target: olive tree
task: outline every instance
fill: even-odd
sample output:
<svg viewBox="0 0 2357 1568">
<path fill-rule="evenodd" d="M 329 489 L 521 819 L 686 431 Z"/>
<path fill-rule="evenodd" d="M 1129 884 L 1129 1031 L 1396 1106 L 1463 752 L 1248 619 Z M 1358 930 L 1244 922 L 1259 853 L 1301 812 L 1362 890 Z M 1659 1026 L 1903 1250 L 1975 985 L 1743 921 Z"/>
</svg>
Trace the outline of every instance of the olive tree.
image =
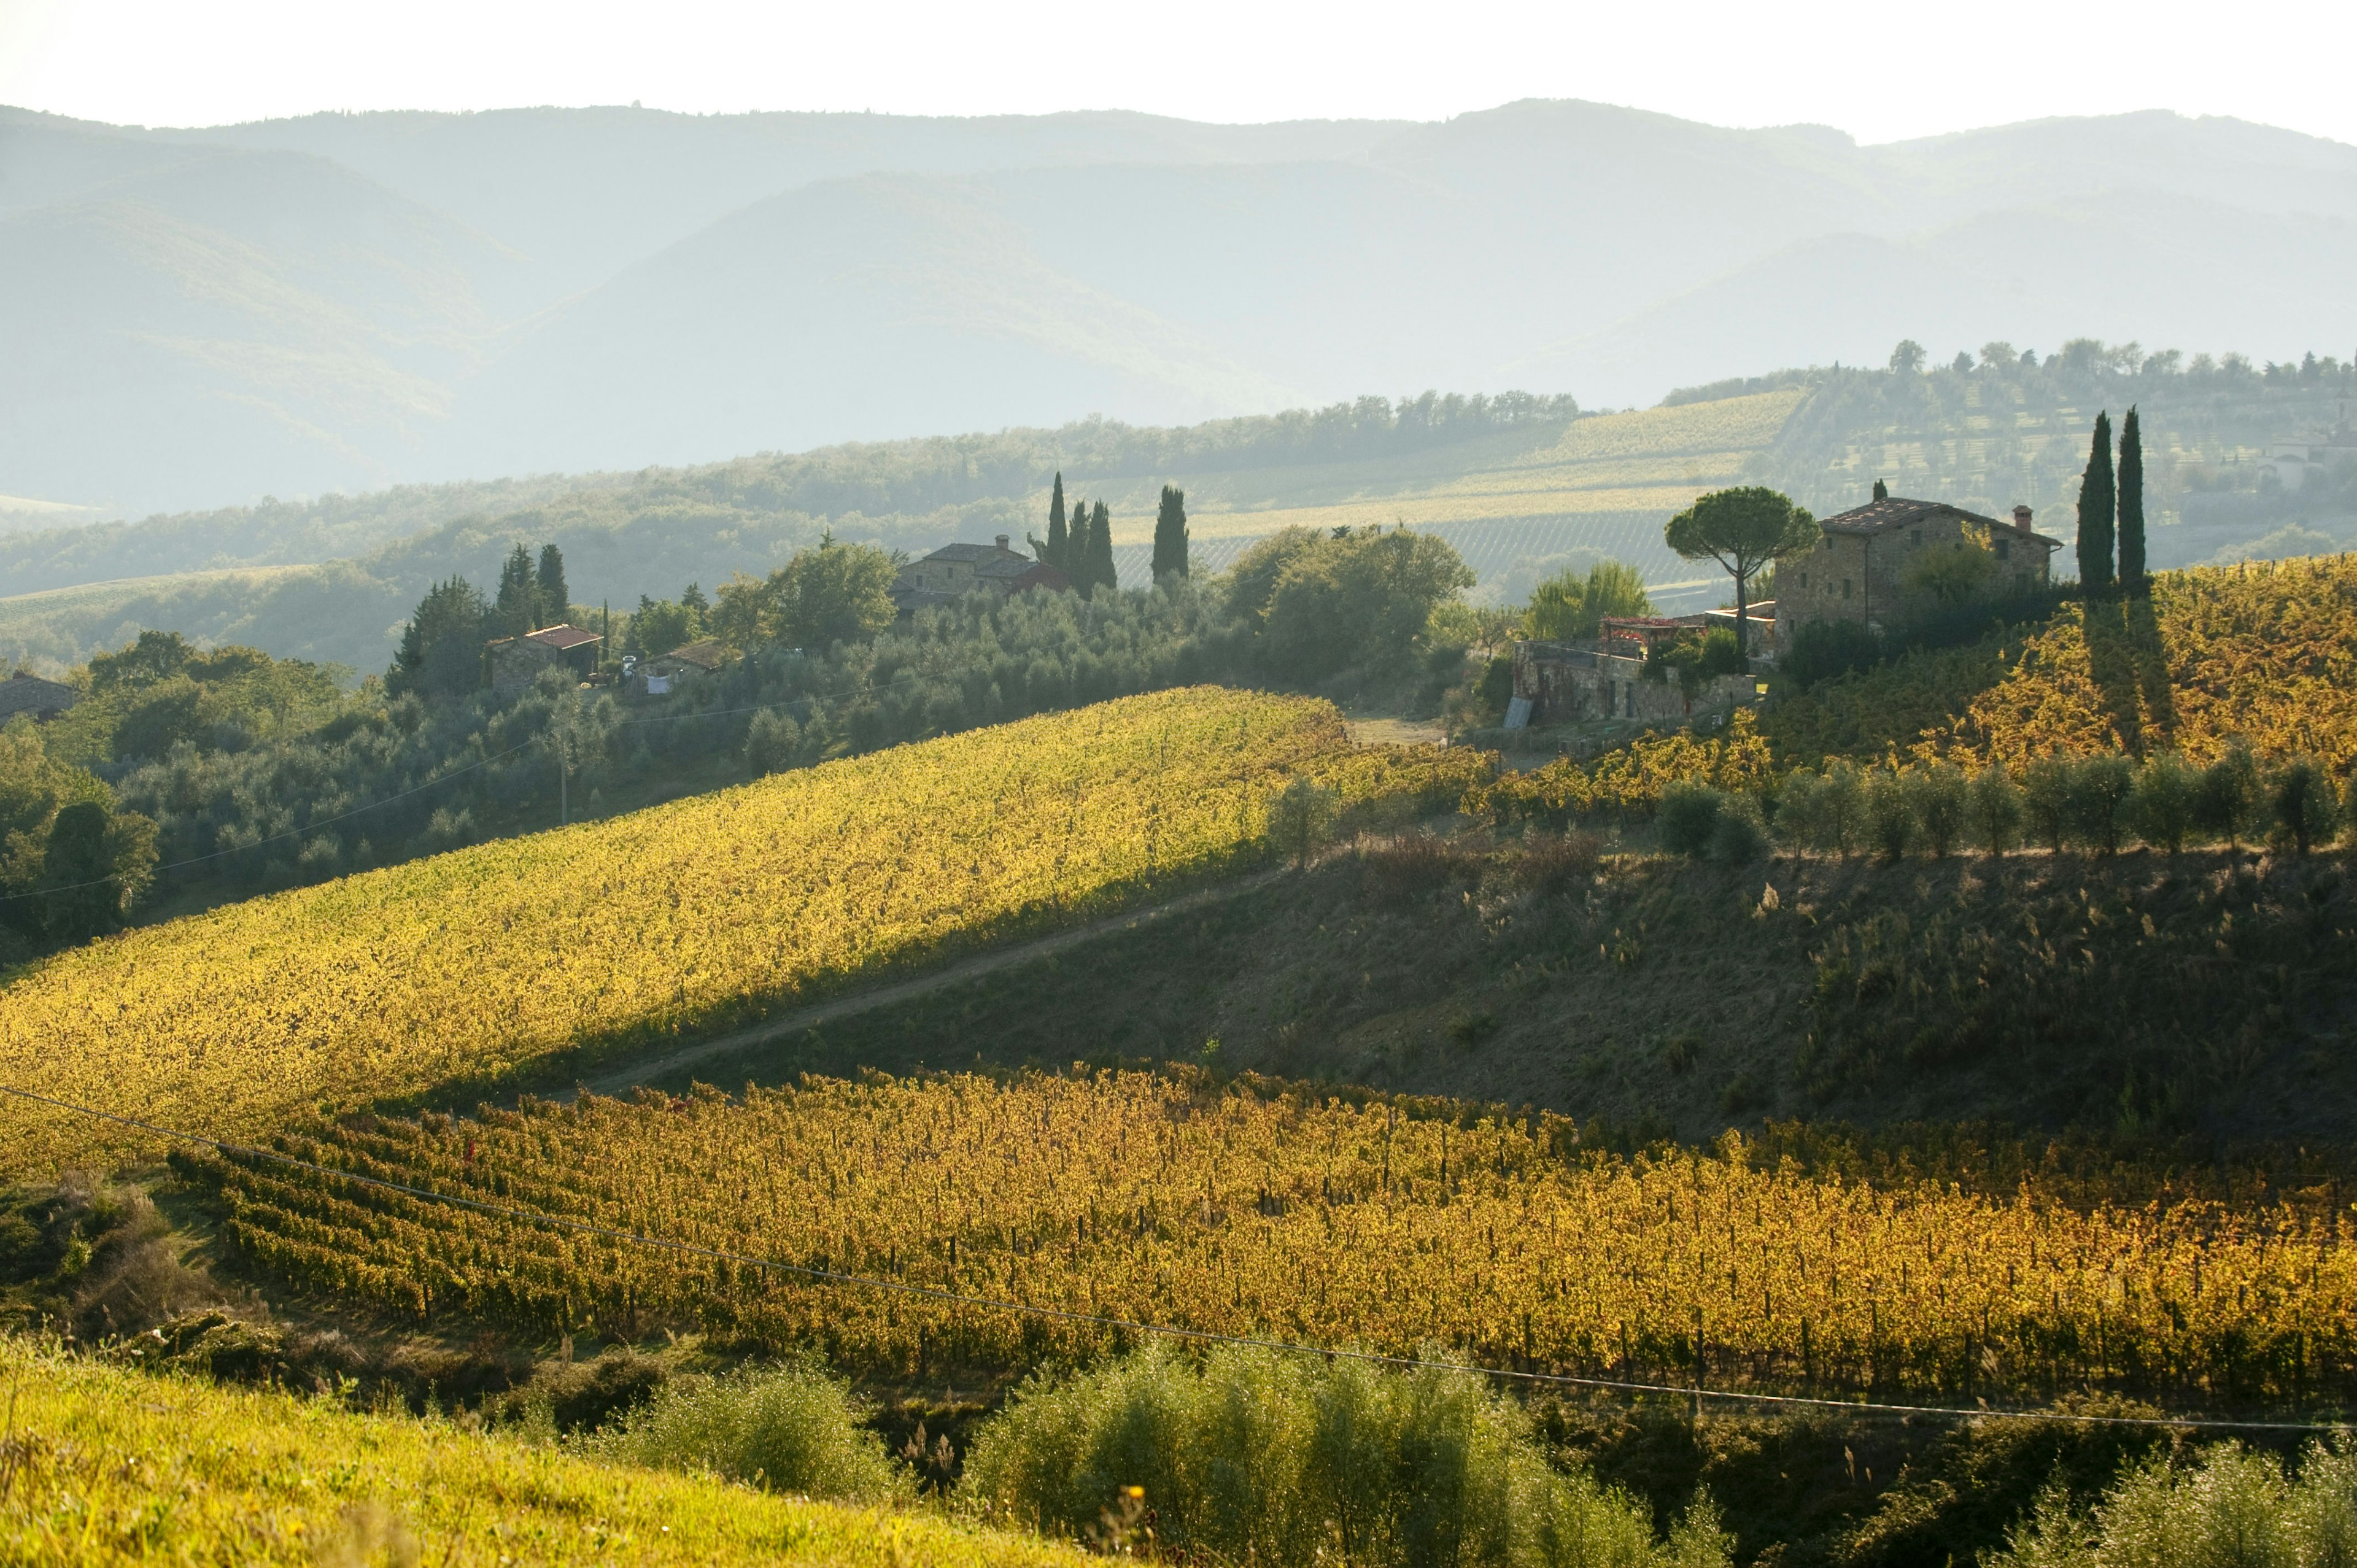
<svg viewBox="0 0 2357 1568">
<path fill-rule="evenodd" d="M 1814 548 L 1821 535 L 1813 515 L 1781 493 L 1763 487 L 1739 487 L 1706 493 L 1670 521 L 1665 529 L 1665 543 L 1684 559 L 1716 559 L 1734 577 L 1738 656 L 1748 656 L 1748 590 L 1754 574 L 1779 559 Z"/>
</svg>

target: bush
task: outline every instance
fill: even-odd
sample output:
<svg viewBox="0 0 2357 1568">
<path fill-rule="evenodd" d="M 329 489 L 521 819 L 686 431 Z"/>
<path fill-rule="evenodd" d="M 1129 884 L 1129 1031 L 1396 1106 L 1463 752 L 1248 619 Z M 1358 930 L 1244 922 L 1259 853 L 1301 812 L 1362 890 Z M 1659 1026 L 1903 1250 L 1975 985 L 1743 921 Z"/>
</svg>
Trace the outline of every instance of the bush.
<svg viewBox="0 0 2357 1568">
<path fill-rule="evenodd" d="M 1595 875 L 1602 860 L 1603 843 L 1597 835 L 1586 832 L 1559 834 L 1532 832 L 1523 838 L 1521 855 L 1512 863 L 1512 875 L 1516 885 L 1534 893 L 1551 894 L 1587 884 Z"/>
<path fill-rule="evenodd" d="M 2194 827 L 2201 778 L 2173 753 L 2159 753 L 2147 759 L 2136 774 L 2128 813 L 2137 833 L 2145 842 L 2173 855 L 2179 852 Z"/>
<path fill-rule="evenodd" d="M 1971 817 L 1971 797 L 1965 778 L 1953 764 L 1936 763 L 1907 773 L 1906 789 L 1915 823 L 1924 848 L 1933 858 L 1944 858 L 1955 851 L 1963 842 Z"/>
<path fill-rule="evenodd" d="M 1421 829 L 1399 835 L 1388 843 L 1361 850 L 1362 885 L 1371 898 L 1385 904 L 1403 907 L 1418 903 L 1454 882 L 1478 875 L 1479 857 L 1448 838 Z"/>
<path fill-rule="evenodd" d="M 1912 797 L 1901 774 L 1879 768 L 1871 774 L 1866 788 L 1867 831 L 1870 841 L 1887 861 L 1896 863 L 1907 854 L 1919 835 Z"/>
<path fill-rule="evenodd" d="M 781 709 L 764 709 L 754 715 L 748 727 L 745 754 L 749 768 L 758 776 L 781 770 L 794 764 L 801 741 L 801 726 L 790 714 Z"/>
<path fill-rule="evenodd" d="M 2287 1477 L 2280 1460 L 2229 1443 L 2214 1445 L 2188 1466 L 2153 1460 L 2128 1473 L 2092 1510 L 2082 1511 L 2059 1489 L 2050 1490 L 2008 1538 L 2007 1552 L 1989 1560 L 1993 1568 L 2169 1568 L 2195 1564 L 2245 1565 L 2249 1568 L 2302 1568 L 2357 1561 L 2357 1457 L 2343 1438 L 2309 1447 L 2296 1480 Z"/>
<path fill-rule="evenodd" d="M 2311 758 L 2297 757 L 2279 768 L 2268 783 L 2268 796 L 2275 837 L 2304 856 L 2314 848 L 2330 843 L 2340 830 L 2340 808 L 2330 774 Z"/>
<path fill-rule="evenodd" d="M 2194 826 L 2207 835 L 2237 844 L 2255 827 L 2259 800 L 2258 769 L 2247 747 L 2238 742 L 2202 772 L 2195 799 L 2193 815 Z"/>
<path fill-rule="evenodd" d="M 2023 814 L 2021 795 L 2005 767 L 1993 764 L 1974 776 L 1969 786 L 1969 813 L 1974 840 L 1986 854 L 2000 857 L 2017 843 Z"/>
<path fill-rule="evenodd" d="M 2065 788 L 2066 812 L 2072 832 L 2083 846 L 2108 855 L 2118 851 L 2129 824 L 2129 805 L 2136 781 L 2135 770 L 2124 757 L 2106 755 L 2086 758 L 2068 768 Z"/>
<path fill-rule="evenodd" d="M 2049 757 L 2033 761 L 2025 771 L 2021 793 L 2025 812 L 2036 836 L 2058 854 L 2072 822 L 2072 768 L 2064 759 Z"/>
<path fill-rule="evenodd" d="M 1667 853 L 1699 858 L 1708 853 L 1727 798 L 1710 786 L 1681 780 L 1669 786 L 1663 792 L 1657 813 L 1657 835 L 1661 848 Z"/>
<path fill-rule="evenodd" d="M 640 1465 L 709 1473 L 780 1491 L 830 1498 L 874 1499 L 891 1496 L 903 1486 L 878 1437 L 859 1424 L 863 1415 L 843 1385 L 811 1365 L 741 1369 L 720 1377 L 675 1380 L 661 1388 L 648 1403 L 592 1445 L 606 1456 Z"/>
<path fill-rule="evenodd" d="M 1880 636 L 1860 622 L 1844 620 L 1835 621 L 1819 618 L 1795 628 L 1788 647 L 1781 650 L 1776 668 L 1779 680 L 1797 691 L 1878 663 L 1884 655 Z"/>
<path fill-rule="evenodd" d="M 1305 1563 L 1329 1556 L 1373 1568 L 1510 1563 L 1587 1568 L 1697 1568 L 1727 1563 L 1728 1544 L 1707 1501 L 1700 1499 L 1665 1545 L 1654 1538 L 1649 1509 L 1581 1474 L 1564 1476 L 1550 1467 L 1523 1411 L 1474 1377 L 1432 1366 L 1392 1373 L 1350 1359 L 1328 1363 L 1257 1349 L 1221 1348 L 1196 1364 L 1158 1345 L 1060 1383 L 1036 1378 L 975 1437 L 963 1483 L 969 1499 L 1053 1534 L 1089 1534 L 1125 1487 L 1141 1487 L 1167 1545 L 1222 1560 Z"/>
<path fill-rule="evenodd" d="M 1755 800 L 1748 795 L 1724 797 L 1713 825 L 1706 853 L 1712 861 L 1729 865 L 1753 865 L 1770 854 L 1771 844 Z"/>
</svg>

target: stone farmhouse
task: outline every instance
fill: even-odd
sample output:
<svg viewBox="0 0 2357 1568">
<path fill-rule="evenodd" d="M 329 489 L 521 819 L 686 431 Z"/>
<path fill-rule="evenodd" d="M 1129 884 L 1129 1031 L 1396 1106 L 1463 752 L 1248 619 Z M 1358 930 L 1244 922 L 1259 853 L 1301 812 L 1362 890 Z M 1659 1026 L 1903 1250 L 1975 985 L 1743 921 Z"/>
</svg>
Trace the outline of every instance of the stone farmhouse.
<svg viewBox="0 0 2357 1568">
<path fill-rule="evenodd" d="M 1793 629 L 1814 619 L 1848 620 L 1878 627 L 1908 607 L 1910 575 L 1931 552 L 1981 545 L 1994 555 L 1995 575 L 1987 585 L 1995 591 L 2026 592 L 2050 581 L 2051 556 L 2062 542 L 2034 532 L 2030 507 L 2016 506 L 2010 524 L 1944 502 L 1884 497 L 1822 521 L 1818 548 L 1778 564 L 1775 607 L 1778 647 L 1789 646 Z"/>
<path fill-rule="evenodd" d="M 511 698 L 531 688 L 542 671 L 554 667 L 565 668 L 580 680 L 587 680 L 594 671 L 597 647 L 603 639 L 597 635 L 567 624 L 539 629 L 517 638 L 496 639 L 488 645 L 493 690 L 501 699 Z"/>
<path fill-rule="evenodd" d="M 80 692 L 72 686 L 41 678 L 20 670 L 5 682 L 0 682 L 0 725 L 21 714 L 30 714 L 36 722 L 46 722 L 69 710 L 79 699 Z"/>
<path fill-rule="evenodd" d="M 1071 586 L 1065 573 L 1009 547 L 1009 536 L 1001 533 L 991 545 L 949 543 L 903 568 L 889 593 L 903 619 L 919 608 L 953 603 L 977 587 L 989 587 L 1008 597 L 1035 586 L 1056 591 Z"/>
</svg>

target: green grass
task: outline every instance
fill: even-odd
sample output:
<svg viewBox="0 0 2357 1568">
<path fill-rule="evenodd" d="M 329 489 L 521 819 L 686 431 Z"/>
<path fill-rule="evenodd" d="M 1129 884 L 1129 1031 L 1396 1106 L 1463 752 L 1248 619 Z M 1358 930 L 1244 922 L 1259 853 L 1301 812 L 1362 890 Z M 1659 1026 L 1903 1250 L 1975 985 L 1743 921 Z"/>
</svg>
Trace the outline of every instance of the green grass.
<svg viewBox="0 0 2357 1568">
<path fill-rule="evenodd" d="M 71 1565 L 166 1562 L 304 1565 L 342 1563 L 903 1564 L 920 1563 L 1038 1565 L 1079 1562 L 1078 1554 L 1028 1537 L 988 1531 L 904 1508 L 865 1509 L 780 1498 L 714 1479 L 597 1462 L 562 1449 L 472 1431 L 447 1420 L 354 1413 L 331 1400 L 219 1387 L 181 1375 L 141 1373 L 20 1338 L 0 1339 L 0 1376 L 8 1382 L 6 1456 L 0 1463 L 0 1563 Z"/>
</svg>

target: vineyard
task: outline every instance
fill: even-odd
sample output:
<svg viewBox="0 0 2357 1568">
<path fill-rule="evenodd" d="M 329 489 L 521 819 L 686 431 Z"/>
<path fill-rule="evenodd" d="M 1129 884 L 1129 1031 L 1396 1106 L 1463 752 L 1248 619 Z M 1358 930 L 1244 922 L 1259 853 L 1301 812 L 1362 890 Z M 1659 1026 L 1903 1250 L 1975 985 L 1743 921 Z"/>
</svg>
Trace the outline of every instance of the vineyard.
<svg viewBox="0 0 2357 1568">
<path fill-rule="evenodd" d="M 796 1002 L 958 949 L 1073 920 L 1264 857 L 1270 800 L 1296 776 L 1319 780 L 1346 805 L 1401 796 L 1451 800 L 1483 768 L 1479 756 L 1351 746 L 1336 711 L 1321 702 L 1200 688 L 1137 697 L 841 761 L 625 817 L 481 846 L 129 932 L 35 966 L 0 990 L 0 1074 L 11 1084 L 206 1133 L 243 1136 L 279 1125 L 296 1108 L 568 1071 L 632 1047 L 759 1019 Z M 0 1117 L 13 1172 L 146 1150 L 146 1144 L 13 1103 Z"/>
<path fill-rule="evenodd" d="M 1072 1313 L 1405 1354 L 1432 1341 L 1503 1367 L 1713 1385 L 1907 1391 L 1953 1398 L 2110 1386 L 2190 1400 L 2346 1395 L 2357 1382 L 2357 1259 L 2348 1209 L 2325 1191 L 2230 1207 L 2190 1198 L 2072 1207 L 2024 1187 L 1996 1198 L 1925 1178 L 1874 1184 L 1750 1165 L 1732 1134 L 1717 1153 L 1623 1159 L 1583 1149 L 1574 1123 L 1549 1115 L 1405 1118 L 1394 1106 L 1293 1093 L 1265 1095 L 1112 1073 L 1020 1079 L 808 1080 L 792 1089 L 486 1112 L 480 1120 L 354 1118 L 278 1137 L 277 1148 L 335 1169 L 780 1262 Z M 264 1272 L 430 1319 L 470 1313 L 548 1335 L 585 1328 L 627 1339 L 684 1322 L 772 1344 L 816 1343 L 845 1363 L 899 1375 L 1014 1367 L 1126 1347 L 1126 1330 L 657 1251 L 240 1157 L 184 1162 L 225 1199 L 224 1235 Z"/>
<path fill-rule="evenodd" d="M 1946 728 L 1926 735 L 1916 749 L 1968 761 L 1996 760 L 2017 771 L 2033 757 L 2122 748 L 2135 755 L 2173 748 L 2197 763 L 2213 760 L 2237 737 L 2263 755 L 2316 755 L 2344 777 L 2357 768 L 2357 556 L 2341 555 L 2160 574 L 2148 596 L 2070 606 L 2007 660 L 2004 674 Z"/>
</svg>

